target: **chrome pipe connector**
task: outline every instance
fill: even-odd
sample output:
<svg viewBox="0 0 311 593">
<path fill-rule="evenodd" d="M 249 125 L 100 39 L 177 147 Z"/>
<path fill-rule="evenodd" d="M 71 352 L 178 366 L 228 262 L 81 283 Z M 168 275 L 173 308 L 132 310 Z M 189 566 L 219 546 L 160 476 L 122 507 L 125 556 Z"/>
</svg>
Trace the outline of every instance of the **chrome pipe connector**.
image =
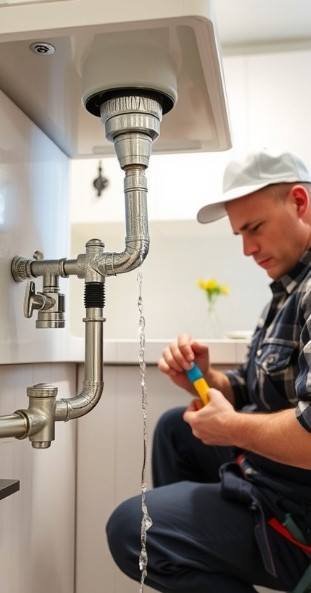
<svg viewBox="0 0 311 593">
<path fill-rule="evenodd" d="M 130 95 L 122 95 L 120 90 L 115 96 L 102 103 L 101 108 L 101 118 L 105 126 L 106 137 L 113 142 L 122 169 L 132 165 L 140 165 L 146 168 L 148 167 L 152 143 L 159 135 L 162 116 L 162 106 L 160 101 L 148 95 L 148 92 Z"/>
<path fill-rule="evenodd" d="M 78 273 L 78 277 L 85 279 L 85 282 L 103 282 L 103 275 L 97 266 L 97 261 L 104 257 L 104 243 L 100 240 L 95 238 L 90 240 L 86 243 L 86 254 L 80 254 L 77 259 Z"/>
<path fill-rule="evenodd" d="M 0 438 L 11 437 L 22 439 L 29 437 L 33 447 L 40 449 L 48 448 L 55 437 L 54 433 L 56 400 L 57 394 L 57 388 L 51 385 L 41 383 L 27 388 L 27 394 L 29 398 L 29 405 L 27 410 L 22 409 L 17 411 L 13 414 L 6 416 L 0 416 Z"/>
<path fill-rule="evenodd" d="M 126 169 L 124 182 L 126 227 L 125 250 L 121 253 L 105 253 L 102 259 L 96 261 L 96 265 L 99 272 L 104 275 L 114 275 L 130 271 L 141 265 L 148 253 L 149 247 L 148 215 L 147 210 L 147 182 L 144 169 L 140 167 Z"/>
<path fill-rule="evenodd" d="M 56 400 L 58 389 L 52 385 L 41 383 L 27 388 L 27 395 L 29 398 L 29 406 L 27 411 L 20 411 L 26 414 L 29 425 L 27 436 L 29 436 L 31 442 L 34 448 L 43 449 L 50 447 L 51 443 L 55 438 L 54 421 L 55 416 Z"/>
<path fill-rule="evenodd" d="M 12 259 L 11 266 L 11 272 L 13 279 L 17 282 L 21 282 L 28 279 L 33 277 L 31 270 L 31 263 L 35 260 L 25 258 L 20 256 L 16 256 Z"/>
<path fill-rule="evenodd" d="M 11 266 L 11 273 L 15 282 L 21 282 L 30 278 L 34 278 L 48 274 L 53 274 L 51 275 L 67 278 L 68 276 L 65 270 L 65 266 L 66 258 L 58 259 L 60 260 L 28 259 L 20 256 L 16 256 L 12 259 Z"/>
</svg>

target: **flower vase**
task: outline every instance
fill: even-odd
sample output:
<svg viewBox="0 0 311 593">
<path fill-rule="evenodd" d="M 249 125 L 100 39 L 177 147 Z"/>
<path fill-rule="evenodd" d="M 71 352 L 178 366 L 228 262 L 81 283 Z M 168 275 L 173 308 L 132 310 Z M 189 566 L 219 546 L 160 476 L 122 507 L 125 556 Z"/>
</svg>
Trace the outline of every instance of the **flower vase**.
<svg viewBox="0 0 311 593">
<path fill-rule="evenodd" d="M 223 335 L 221 321 L 218 315 L 214 304 L 208 306 L 207 327 L 207 338 L 210 339 L 219 339 L 223 337 Z"/>
</svg>

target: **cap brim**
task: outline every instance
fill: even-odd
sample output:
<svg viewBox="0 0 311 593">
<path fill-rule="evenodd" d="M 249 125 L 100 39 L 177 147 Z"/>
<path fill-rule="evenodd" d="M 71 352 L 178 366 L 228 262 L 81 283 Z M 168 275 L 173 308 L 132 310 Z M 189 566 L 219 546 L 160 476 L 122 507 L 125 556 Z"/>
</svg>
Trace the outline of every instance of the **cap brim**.
<svg viewBox="0 0 311 593">
<path fill-rule="evenodd" d="M 298 184 L 300 182 L 295 179 L 284 179 L 284 177 L 280 180 L 266 181 L 261 184 L 249 185 L 234 188 L 226 192 L 216 200 L 205 206 L 200 209 L 197 214 L 197 220 L 203 224 L 215 221 L 227 215 L 225 204 L 230 201 L 244 197 L 268 186 L 280 183 L 289 183 L 297 181 Z"/>
<path fill-rule="evenodd" d="M 222 203 L 217 203 L 208 205 L 201 208 L 197 214 L 197 218 L 198 222 L 203 223 L 201 224 L 212 222 L 224 217 L 227 213 L 225 207 L 225 202 L 220 202 Z"/>
</svg>

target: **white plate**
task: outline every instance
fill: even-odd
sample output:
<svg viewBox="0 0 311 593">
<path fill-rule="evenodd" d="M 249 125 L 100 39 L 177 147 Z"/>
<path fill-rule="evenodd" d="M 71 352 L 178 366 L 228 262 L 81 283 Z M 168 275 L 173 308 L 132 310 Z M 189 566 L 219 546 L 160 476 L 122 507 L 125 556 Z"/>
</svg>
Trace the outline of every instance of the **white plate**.
<svg viewBox="0 0 311 593">
<path fill-rule="evenodd" d="M 246 340 L 250 340 L 253 332 L 252 331 L 240 330 L 234 330 L 236 331 L 231 331 L 227 333 L 226 332 L 226 337 L 230 338 L 228 339 Z"/>
</svg>

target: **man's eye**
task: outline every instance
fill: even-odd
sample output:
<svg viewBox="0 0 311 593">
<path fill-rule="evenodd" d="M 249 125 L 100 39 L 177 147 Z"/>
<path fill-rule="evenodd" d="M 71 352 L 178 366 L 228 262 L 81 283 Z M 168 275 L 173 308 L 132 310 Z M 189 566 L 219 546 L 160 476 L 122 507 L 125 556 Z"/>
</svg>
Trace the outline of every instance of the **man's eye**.
<svg viewBox="0 0 311 593">
<path fill-rule="evenodd" d="M 253 232 L 256 232 L 262 225 L 262 223 L 259 223 L 257 224 L 250 229 L 252 233 Z"/>
</svg>

